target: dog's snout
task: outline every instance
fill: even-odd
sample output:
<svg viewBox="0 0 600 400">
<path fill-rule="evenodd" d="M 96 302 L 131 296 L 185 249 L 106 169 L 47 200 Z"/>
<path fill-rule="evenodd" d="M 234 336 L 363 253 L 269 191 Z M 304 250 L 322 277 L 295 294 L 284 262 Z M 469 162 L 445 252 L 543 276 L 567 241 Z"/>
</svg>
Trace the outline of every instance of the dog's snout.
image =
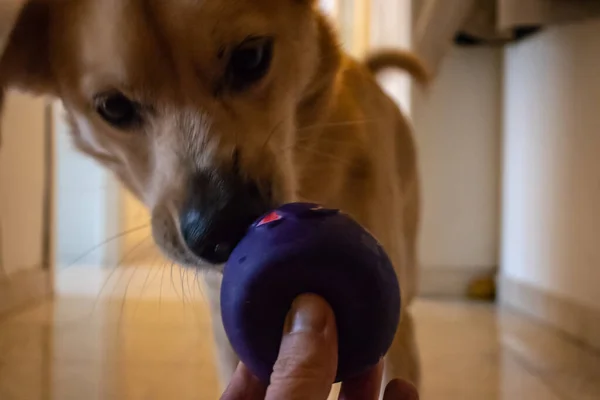
<svg viewBox="0 0 600 400">
<path fill-rule="evenodd" d="M 191 208 L 182 213 L 180 222 L 182 235 L 186 246 L 197 256 L 208 262 L 216 264 L 224 262 L 227 260 L 233 248 L 239 239 L 232 231 L 227 231 L 228 227 L 215 224 L 212 218 L 206 216 L 206 212 L 195 208 Z M 229 228 L 234 228 L 230 223 Z"/>
<path fill-rule="evenodd" d="M 190 184 L 188 199 L 180 214 L 180 228 L 183 239 L 189 250 L 202 259 L 210 263 L 219 264 L 226 261 L 237 244 L 243 237 L 251 223 L 261 215 L 268 211 L 271 201 L 266 197 L 255 182 L 242 180 L 239 176 L 210 174 L 197 176 Z"/>
</svg>

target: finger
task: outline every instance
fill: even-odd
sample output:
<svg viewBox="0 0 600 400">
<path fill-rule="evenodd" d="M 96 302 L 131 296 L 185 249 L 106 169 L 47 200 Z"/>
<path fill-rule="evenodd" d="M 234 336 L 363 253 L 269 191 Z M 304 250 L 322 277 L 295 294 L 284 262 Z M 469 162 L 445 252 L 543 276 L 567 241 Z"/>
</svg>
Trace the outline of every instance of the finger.
<svg viewBox="0 0 600 400">
<path fill-rule="evenodd" d="M 303 295 L 294 301 L 286 322 L 278 359 L 274 367 L 266 397 L 267 400 L 285 400 L 304 399 L 325 400 L 330 392 L 335 376 L 337 368 L 337 333 L 333 312 L 327 303 L 317 295 Z"/>
<path fill-rule="evenodd" d="M 221 400 L 261 400 L 265 398 L 266 388 L 242 363 L 240 363 L 233 376 L 227 389 L 221 397 Z"/>
<path fill-rule="evenodd" d="M 339 400 L 378 400 L 381 387 L 383 371 L 383 362 L 380 362 L 379 364 L 364 374 L 356 378 L 350 380 L 343 383 Z"/>
<path fill-rule="evenodd" d="M 398 379 L 389 382 L 385 390 L 383 400 L 419 400 L 419 395 L 417 389 L 413 385 L 406 381 Z"/>
</svg>

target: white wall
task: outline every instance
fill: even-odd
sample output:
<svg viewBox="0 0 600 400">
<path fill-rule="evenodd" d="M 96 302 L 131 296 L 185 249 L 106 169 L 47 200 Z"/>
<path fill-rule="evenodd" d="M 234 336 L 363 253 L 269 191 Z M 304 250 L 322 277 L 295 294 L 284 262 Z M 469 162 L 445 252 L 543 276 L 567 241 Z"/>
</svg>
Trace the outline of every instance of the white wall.
<svg viewBox="0 0 600 400">
<path fill-rule="evenodd" d="M 581 24 L 554 28 L 508 49 L 505 56 L 506 80 L 505 86 L 504 155 L 504 210 L 502 240 L 502 269 L 507 277 L 581 304 L 600 309 L 600 24 L 600 20 Z"/>
<path fill-rule="evenodd" d="M 0 148 L 0 247 L 3 269 L 9 274 L 26 269 L 39 268 L 43 260 L 43 245 L 42 238 L 44 223 L 43 203 L 44 197 L 45 145 L 46 120 L 44 100 L 17 93 L 7 93 L 1 131 L 2 141 Z"/>
<path fill-rule="evenodd" d="M 57 102 L 54 106 L 55 135 L 56 143 L 56 202 L 57 266 L 66 268 L 76 261 L 78 265 L 100 266 L 113 264 L 119 256 L 120 240 L 114 240 L 102 245 L 107 239 L 121 231 L 120 214 L 120 190 L 112 175 L 88 157 L 81 154 L 73 147 L 68 127 L 61 104 Z"/>
<path fill-rule="evenodd" d="M 447 270 L 478 270 L 488 269 L 497 265 L 499 192 L 499 153 L 501 110 L 501 50 L 487 47 L 463 48 L 456 47 L 445 58 L 439 74 L 427 92 L 416 90 L 413 100 L 413 117 L 419 154 L 423 191 L 422 231 L 420 245 L 421 263 L 424 269 Z"/>
</svg>

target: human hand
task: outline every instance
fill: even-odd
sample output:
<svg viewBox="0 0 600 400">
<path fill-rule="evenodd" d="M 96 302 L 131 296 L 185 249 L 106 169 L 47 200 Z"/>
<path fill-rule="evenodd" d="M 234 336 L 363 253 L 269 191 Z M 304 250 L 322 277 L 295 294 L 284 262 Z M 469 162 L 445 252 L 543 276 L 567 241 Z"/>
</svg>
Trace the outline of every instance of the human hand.
<svg viewBox="0 0 600 400">
<path fill-rule="evenodd" d="M 295 300 L 286 320 L 278 359 L 274 367 L 269 386 L 265 387 L 243 364 L 239 365 L 228 387 L 220 400 L 327 400 L 337 369 L 337 333 L 333 312 L 327 303 L 316 295 L 303 295 Z M 366 374 L 341 384 L 340 400 L 375 400 L 379 398 L 380 385 L 382 380 L 383 364 L 379 364 Z M 405 381 L 395 380 L 386 385 L 384 400 L 418 400 L 419 396 L 415 388 Z"/>
</svg>

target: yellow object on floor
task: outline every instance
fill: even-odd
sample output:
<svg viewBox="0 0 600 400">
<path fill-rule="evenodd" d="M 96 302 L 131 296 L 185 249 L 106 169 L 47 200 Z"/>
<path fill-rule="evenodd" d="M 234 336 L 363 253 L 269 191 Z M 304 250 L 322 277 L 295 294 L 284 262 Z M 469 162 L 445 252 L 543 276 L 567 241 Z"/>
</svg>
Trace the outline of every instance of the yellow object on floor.
<svg viewBox="0 0 600 400">
<path fill-rule="evenodd" d="M 468 298 L 475 300 L 490 301 L 494 301 L 496 297 L 496 282 L 495 277 L 485 277 L 476 280 L 471 283 L 468 288 L 467 295 Z"/>
</svg>

